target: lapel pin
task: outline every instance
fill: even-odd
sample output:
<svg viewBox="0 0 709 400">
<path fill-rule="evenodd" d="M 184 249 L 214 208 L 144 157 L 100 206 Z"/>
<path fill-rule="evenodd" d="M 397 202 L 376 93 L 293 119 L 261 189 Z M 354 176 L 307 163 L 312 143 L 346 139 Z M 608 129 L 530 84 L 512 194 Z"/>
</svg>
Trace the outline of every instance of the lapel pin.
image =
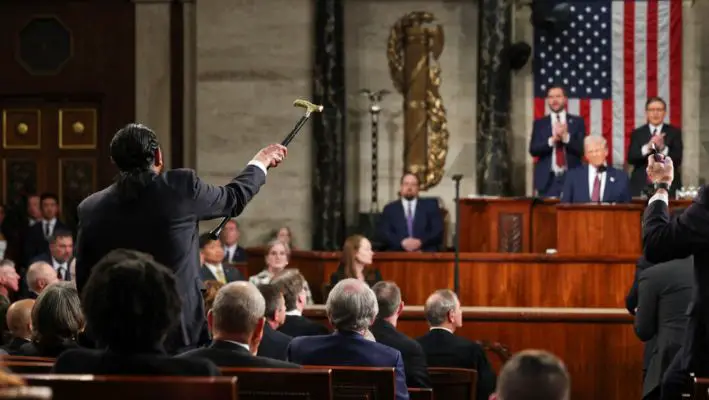
<svg viewBox="0 0 709 400">
<path fill-rule="evenodd" d="M 615 181 L 615 178 L 614 177 L 610 177 L 610 181 L 611 183 Z"/>
</svg>

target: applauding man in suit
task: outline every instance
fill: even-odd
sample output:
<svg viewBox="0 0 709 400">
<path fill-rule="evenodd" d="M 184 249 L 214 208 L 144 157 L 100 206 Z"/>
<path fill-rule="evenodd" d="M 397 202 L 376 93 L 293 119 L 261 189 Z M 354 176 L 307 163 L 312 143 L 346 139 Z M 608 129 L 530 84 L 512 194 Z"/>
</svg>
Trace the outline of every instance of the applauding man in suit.
<svg viewBox="0 0 709 400">
<path fill-rule="evenodd" d="M 565 89 L 559 85 L 552 85 L 547 88 L 547 103 L 552 112 L 548 116 L 535 120 L 533 128 L 529 151 L 532 156 L 537 158 L 534 170 L 534 188 L 538 196 L 545 197 L 559 197 L 562 190 L 566 171 L 570 169 L 581 165 L 581 158 L 583 151 L 583 140 L 586 130 L 584 121 L 581 117 L 568 114 L 566 110 L 567 100 Z"/>
<path fill-rule="evenodd" d="M 633 131 L 627 157 L 628 163 L 634 167 L 630 178 L 630 191 L 632 196 L 640 196 L 643 190 L 651 183 L 646 175 L 647 159 L 654 144 L 657 151 L 664 155 L 671 157 L 674 164 L 674 180 L 670 190 L 670 196 L 674 196 L 676 189 L 681 186 L 681 168 L 683 153 L 683 147 L 681 130 L 664 122 L 666 111 L 666 103 L 661 97 L 650 97 L 646 103 L 646 115 L 648 123 Z"/>
<path fill-rule="evenodd" d="M 625 172 L 606 165 L 606 159 L 608 154 L 607 141 L 601 136 L 591 135 L 584 138 L 584 154 L 589 164 L 572 169 L 567 173 L 561 199 L 565 203 L 601 203 L 628 203 L 631 199 L 628 189 L 628 178 Z"/>
</svg>

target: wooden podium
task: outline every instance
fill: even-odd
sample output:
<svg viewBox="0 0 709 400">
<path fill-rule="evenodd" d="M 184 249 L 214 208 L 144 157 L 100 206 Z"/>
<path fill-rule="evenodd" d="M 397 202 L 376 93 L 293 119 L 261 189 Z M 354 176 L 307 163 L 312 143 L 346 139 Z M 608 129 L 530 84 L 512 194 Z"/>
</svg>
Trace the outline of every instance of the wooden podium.
<svg viewBox="0 0 709 400">
<path fill-rule="evenodd" d="M 557 230 L 557 251 L 561 254 L 589 255 L 600 254 L 640 254 L 642 250 L 642 231 L 641 223 L 644 206 L 636 204 L 560 204 L 556 206 Z"/>
</svg>

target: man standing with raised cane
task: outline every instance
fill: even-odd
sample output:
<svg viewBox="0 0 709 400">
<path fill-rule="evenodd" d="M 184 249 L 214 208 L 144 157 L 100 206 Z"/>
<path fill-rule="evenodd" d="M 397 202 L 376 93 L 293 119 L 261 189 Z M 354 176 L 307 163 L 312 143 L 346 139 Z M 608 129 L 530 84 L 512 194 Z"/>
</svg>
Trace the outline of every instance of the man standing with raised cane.
<svg viewBox="0 0 709 400">
<path fill-rule="evenodd" d="M 198 233 L 198 221 L 207 219 L 239 215 L 266 181 L 267 169 L 279 165 L 287 154 L 286 146 L 272 144 L 258 152 L 243 170 L 224 187 L 204 183 L 191 169 L 179 169 L 164 171 L 163 156 L 156 134 L 147 127 L 139 124 L 129 124 L 115 134 L 110 145 L 111 159 L 120 172 L 115 183 L 85 199 L 78 207 L 79 222 L 77 244 L 76 278 L 77 288 L 81 292 L 89 277 L 93 266 L 105 255 L 117 248 L 132 249 L 150 254 L 157 261 L 174 271 L 182 301 L 182 311 L 179 325 L 170 332 L 165 342 L 166 351 L 173 353 L 195 347 L 205 337 L 206 327 L 199 274 Z M 153 349 L 140 349 L 141 343 L 135 343 L 136 351 Z"/>
<path fill-rule="evenodd" d="M 704 185 L 692 204 L 679 217 L 671 219 L 669 211 L 669 190 L 674 178 L 674 166 L 671 158 L 656 154 L 648 156 L 647 175 L 655 185 L 655 194 L 650 198 L 644 214 L 643 238 L 645 258 L 651 263 L 658 263 L 694 255 L 695 287 L 693 298 L 687 310 L 689 320 L 681 350 L 677 354 L 664 374 L 661 390 L 661 400 L 682 399 L 682 394 L 691 391 L 690 372 L 699 377 L 709 376 L 709 193 Z"/>
</svg>

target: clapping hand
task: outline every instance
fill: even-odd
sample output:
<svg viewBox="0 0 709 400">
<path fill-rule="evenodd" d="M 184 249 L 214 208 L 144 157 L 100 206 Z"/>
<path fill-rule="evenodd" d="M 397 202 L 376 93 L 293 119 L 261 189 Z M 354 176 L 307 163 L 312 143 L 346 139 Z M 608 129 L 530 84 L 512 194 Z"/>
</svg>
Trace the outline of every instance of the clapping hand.
<svg viewBox="0 0 709 400">
<path fill-rule="evenodd" d="M 674 177 L 674 171 L 672 158 L 661 155 L 660 154 L 661 160 L 656 160 L 654 154 L 648 157 L 648 165 L 646 171 L 647 175 L 653 183 L 666 183 L 671 185 Z"/>
</svg>

